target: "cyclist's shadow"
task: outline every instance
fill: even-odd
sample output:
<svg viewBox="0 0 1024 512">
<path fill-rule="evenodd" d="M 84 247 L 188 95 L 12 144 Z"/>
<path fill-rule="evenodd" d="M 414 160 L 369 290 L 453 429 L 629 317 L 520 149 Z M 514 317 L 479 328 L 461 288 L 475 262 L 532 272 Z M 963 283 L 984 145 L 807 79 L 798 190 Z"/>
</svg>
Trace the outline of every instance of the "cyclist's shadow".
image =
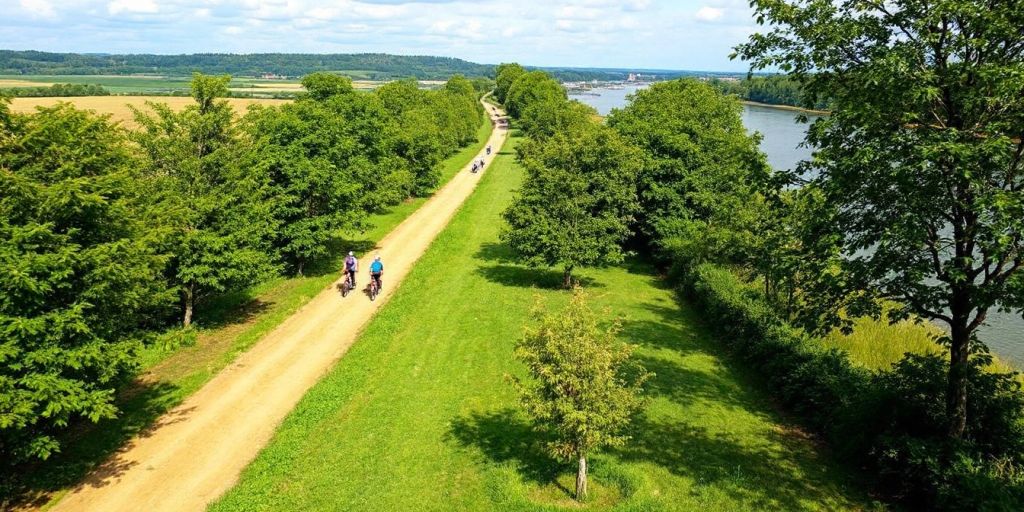
<svg viewBox="0 0 1024 512">
<path fill-rule="evenodd" d="M 346 294 L 345 291 L 345 280 L 341 280 L 341 281 L 335 284 L 335 288 L 339 295 L 343 298 L 351 294 L 357 290 L 354 289 Z M 362 287 L 361 291 L 364 296 L 372 300 L 371 293 L 371 288 L 369 282 Z M 379 292 L 378 290 L 378 297 L 383 289 L 382 286 Z"/>
</svg>

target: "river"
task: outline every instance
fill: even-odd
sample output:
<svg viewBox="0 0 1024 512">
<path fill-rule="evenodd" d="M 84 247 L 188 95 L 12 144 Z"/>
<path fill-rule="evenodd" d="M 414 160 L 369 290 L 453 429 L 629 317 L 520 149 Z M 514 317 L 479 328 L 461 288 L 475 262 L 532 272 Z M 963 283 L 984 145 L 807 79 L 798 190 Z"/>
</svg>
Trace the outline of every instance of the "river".
<svg viewBox="0 0 1024 512">
<path fill-rule="evenodd" d="M 770 164 L 776 169 L 793 169 L 799 161 L 810 158 L 811 149 L 800 146 L 808 126 L 796 122 L 796 113 L 790 110 L 756 105 L 743 105 L 742 121 L 749 131 L 758 131 L 762 136 L 761 149 L 765 152 Z M 1024 368 L 1024 319 L 1019 315 L 990 311 L 988 323 L 979 330 L 979 338 L 1003 359 L 1010 361 L 1018 368 Z M 592 106 L 602 115 L 607 115 L 612 109 L 626 106 L 627 96 L 638 90 L 638 86 L 628 86 L 623 89 L 596 89 L 587 95 L 570 95 L 575 99 Z"/>
</svg>

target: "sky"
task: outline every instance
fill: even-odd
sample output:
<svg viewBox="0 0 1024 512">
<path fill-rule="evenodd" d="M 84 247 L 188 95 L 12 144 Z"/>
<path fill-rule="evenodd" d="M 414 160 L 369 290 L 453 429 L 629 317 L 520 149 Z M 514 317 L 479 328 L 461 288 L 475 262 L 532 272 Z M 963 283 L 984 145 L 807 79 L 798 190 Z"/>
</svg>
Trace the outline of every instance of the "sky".
<svg viewBox="0 0 1024 512">
<path fill-rule="evenodd" d="M 411 55 L 441 55 L 489 64 L 513 61 L 536 66 L 600 67 L 724 71 L 747 71 L 747 64 L 727 58 L 732 48 L 757 30 L 746 0 L 235 0 L 0 0 L 5 6 L 0 17 L 0 49 L 90 53 L 344 53 L 378 52 Z"/>
</svg>

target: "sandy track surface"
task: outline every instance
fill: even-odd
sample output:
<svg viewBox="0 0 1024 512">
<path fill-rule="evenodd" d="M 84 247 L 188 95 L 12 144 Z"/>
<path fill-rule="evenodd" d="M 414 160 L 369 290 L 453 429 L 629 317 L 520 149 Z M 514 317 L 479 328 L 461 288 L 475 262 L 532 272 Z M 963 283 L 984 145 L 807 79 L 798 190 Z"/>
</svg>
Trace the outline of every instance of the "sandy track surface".
<svg viewBox="0 0 1024 512">
<path fill-rule="evenodd" d="M 343 299 L 336 289 L 341 277 L 185 401 L 106 462 L 61 501 L 53 510 L 64 511 L 200 511 L 234 484 L 242 470 L 268 442 L 279 424 L 305 393 L 334 365 L 393 291 L 475 187 L 481 175 L 463 170 L 378 244 L 378 251 L 385 263 L 384 290 L 374 303 L 365 294 L 354 292 Z M 479 154 L 489 165 L 508 135 L 505 129 L 495 129 L 488 142 L 495 150 L 490 158 Z M 367 284 L 371 253 L 360 258 L 359 287 Z M 497 115 L 488 104 L 484 106 L 493 119 Z"/>
</svg>

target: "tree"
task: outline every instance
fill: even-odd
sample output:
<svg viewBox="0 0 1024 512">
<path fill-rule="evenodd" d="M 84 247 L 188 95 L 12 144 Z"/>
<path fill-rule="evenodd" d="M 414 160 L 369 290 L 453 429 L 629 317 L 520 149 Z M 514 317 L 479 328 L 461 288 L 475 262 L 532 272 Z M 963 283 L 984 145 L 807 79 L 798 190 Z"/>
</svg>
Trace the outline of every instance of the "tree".
<svg viewBox="0 0 1024 512">
<path fill-rule="evenodd" d="M 967 421 L 967 381 L 969 353 L 982 346 L 975 333 L 993 307 L 1022 312 L 1024 300 L 1021 272 L 1024 259 L 1024 175 L 1021 171 L 1024 140 L 1024 6 L 1019 0 L 1003 2 L 960 0 L 940 2 L 853 0 L 811 0 L 803 1 L 753 0 L 758 21 L 773 28 L 738 47 L 737 54 L 758 69 L 772 67 L 787 71 L 802 84 L 806 102 L 830 98 L 832 114 L 813 123 L 806 141 L 817 149 L 815 160 L 802 168 L 821 188 L 842 256 L 839 272 L 827 277 L 825 299 L 854 313 L 879 314 L 878 297 L 902 302 L 897 318 L 911 314 L 948 324 L 949 367 L 947 396 L 948 436 L 960 439 Z"/>
<path fill-rule="evenodd" d="M 559 98 L 551 98 L 535 102 L 525 108 L 520 118 L 520 125 L 525 133 L 532 138 L 545 138 L 560 132 L 572 132 L 593 121 L 598 115 L 595 109 L 578 101 L 569 101 Z"/>
<path fill-rule="evenodd" d="M 218 97 L 226 95 L 229 77 L 210 77 L 196 74 L 192 89 L 196 104 L 174 113 L 166 104 L 148 104 L 154 113 L 136 112 L 136 120 L 143 130 L 133 136 L 143 151 L 142 178 L 140 185 L 154 202 L 149 215 L 165 234 L 163 251 L 171 256 L 167 277 L 180 292 L 182 308 L 182 325 L 191 326 L 195 304 L 210 295 L 252 284 L 274 271 L 271 242 L 274 229 L 273 209 L 267 177 L 253 171 L 257 168 L 252 164 L 253 150 L 240 138 L 239 130 L 232 124 L 233 112 L 229 104 Z"/>
<path fill-rule="evenodd" d="M 273 215 L 279 228 L 275 234 L 275 245 L 283 258 L 301 276 L 308 262 L 327 254 L 331 242 L 341 230 L 355 228 L 364 214 L 359 198 L 363 188 L 353 175 L 346 159 L 338 159 L 338 148 L 353 144 L 352 137 L 345 134 L 338 119 L 319 101 L 312 98 L 303 98 L 279 108 L 254 109 L 245 119 L 246 130 L 254 140 L 257 153 L 253 159 L 253 171 L 268 177 L 273 197 Z"/>
<path fill-rule="evenodd" d="M 538 325 L 527 328 L 525 335 L 516 348 L 516 356 L 526 364 L 533 381 L 527 383 L 516 380 L 526 410 L 541 426 L 553 435 L 547 447 L 552 456 L 578 462 L 575 495 L 582 502 L 587 496 L 587 456 L 601 447 L 623 446 L 630 438 L 622 433 L 633 417 L 644 405 L 642 385 L 651 375 L 638 364 L 630 360 L 631 346 L 617 340 L 619 323 L 603 328 L 599 317 L 588 305 L 586 295 L 577 287 L 566 309 L 557 314 L 544 314 L 545 309 L 541 303 L 535 310 Z"/>
<path fill-rule="evenodd" d="M 404 79 L 389 82 L 375 89 L 374 93 L 382 101 L 385 108 L 390 112 L 392 116 L 398 116 L 407 111 L 423 107 L 427 100 L 427 91 L 420 89 L 418 83 L 415 79 Z"/>
<path fill-rule="evenodd" d="M 322 101 L 334 96 L 348 94 L 354 92 L 351 79 L 347 77 L 331 73 L 323 72 L 317 72 L 304 76 L 301 82 L 308 95 L 315 100 Z"/>
<path fill-rule="evenodd" d="M 511 86 L 520 76 L 526 72 L 522 66 L 516 63 L 501 63 L 496 68 L 495 90 L 494 95 L 497 100 L 503 104 L 506 100 L 506 96 Z"/>
<path fill-rule="evenodd" d="M 567 92 L 558 82 L 547 73 L 540 71 L 534 71 L 520 75 L 510 86 L 503 102 L 509 114 L 516 118 L 521 117 L 528 107 L 536 103 L 552 101 L 567 101 Z"/>
<path fill-rule="evenodd" d="M 771 170 L 764 155 L 758 148 L 759 138 L 748 134 L 740 118 L 741 106 L 736 99 L 725 96 L 706 83 L 686 79 L 656 84 L 635 94 L 626 108 L 614 110 L 608 118 L 608 125 L 645 152 L 647 158 L 638 178 L 638 194 L 641 206 L 638 218 L 638 230 L 644 239 L 659 251 L 671 251 L 683 260 L 693 263 L 710 260 L 734 263 L 749 257 L 761 235 L 758 225 L 764 214 L 764 201 L 759 191 L 767 181 Z"/>
<path fill-rule="evenodd" d="M 521 146 L 519 158 L 526 171 L 527 178 L 512 204 L 502 215 L 509 225 L 501 234 L 501 238 L 530 262 L 550 266 L 563 266 L 565 287 L 572 287 L 572 270 L 577 266 L 615 264 L 624 259 L 622 244 L 630 234 L 630 224 L 636 211 L 635 178 L 641 164 L 641 155 L 610 129 L 592 123 L 572 133 L 560 133 L 542 141 L 531 140 Z"/>
<path fill-rule="evenodd" d="M 46 458 L 60 448 L 59 433 L 71 423 L 84 418 L 94 422 L 116 416 L 115 390 L 135 373 L 145 327 L 173 297 L 161 275 L 165 259 L 149 244 L 147 221 L 140 213 L 132 160 L 123 132 L 105 118 L 61 103 L 32 115 L 3 116 L 0 120 L 0 452 L 6 464 Z"/>
</svg>

